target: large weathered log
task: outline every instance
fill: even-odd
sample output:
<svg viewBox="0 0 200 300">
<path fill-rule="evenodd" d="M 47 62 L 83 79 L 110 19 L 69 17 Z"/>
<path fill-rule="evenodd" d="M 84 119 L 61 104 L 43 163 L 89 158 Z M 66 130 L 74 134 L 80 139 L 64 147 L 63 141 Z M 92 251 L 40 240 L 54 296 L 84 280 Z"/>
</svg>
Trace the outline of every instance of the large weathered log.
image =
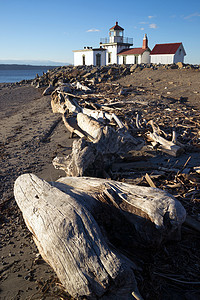
<svg viewBox="0 0 200 300">
<path fill-rule="evenodd" d="M 99 227 L 91 213 L 82 204 L 83 193 L 76 192 L 72 190 L 67 194 L 54 187 L 32 174 L 21 175 L 15 182 L 14 191 L 15 198 L 22 212 L 27 226 L 33 235 L 36 244 L 43 258 L 50 264 L 57 274 L 61 282 L 71 296 L 77 298 L 85 296 L 92 299 L 133 299 L 131 294 L 135 295 L 135 299 L 142 299 L 138 291 L 133 271 L 134 267 L 134 263 L 109 248 L 107 243 Z M 90 197 L 85 195 L 85 202 Z"/>
<path fill-rule="evenodd" d="M 83 177 L 63 177 L 53 184 L 58 188 L 67 193 L 71 190 L 89 195 L 92 199 L 96 199 L 101 202 L 106 203 L 118 209 L 123 216 L 133 225 L 140 238 L 141 241 L 152 244 L 155 243 L 159 243 L 165 239 L 180 239 L 180 228 L 186 217 L 186 213 L 184 208 L 178 200 L 168 193 L 159 189 L 155 188 L 133 185 L 106 179 Z M 93 215 L 98 201 L 86 201 L 83 196 L 81 202 Z"/>
</svg>

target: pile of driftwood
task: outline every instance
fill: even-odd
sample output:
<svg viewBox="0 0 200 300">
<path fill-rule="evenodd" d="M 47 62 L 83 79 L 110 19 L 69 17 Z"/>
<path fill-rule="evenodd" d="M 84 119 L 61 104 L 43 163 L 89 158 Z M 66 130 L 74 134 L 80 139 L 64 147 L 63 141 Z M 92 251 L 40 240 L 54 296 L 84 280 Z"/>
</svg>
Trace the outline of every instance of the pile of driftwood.
<svg viewBox="0 0 200 300">
<path fill-rule="evenodd" d="M 109 84 L 97 87 L 86 86 L 78 82 L 74 84 L 65 84 L 53 90 L 51 104 L 53 112 L 62 114 L 63 122 L 71 134 L 80 137 L 73 142 L 71 155 L 55 158 L 53 162 L 54 167 L 64 169 L 67 176 L 55 182 L 48 183 L 32 174 L 21 175 L 16 181 L 14 191 L 16 200 L 23 214 L 26 223 L 33 236 L 39 250 L 44 259 L 49 263 L 56 272 L 61 282 L 70 295 L 76 298 L 82 297 L 104 299 L 143 299 L 138 290 L 134 272 L 138 268 L 130 257 L 130 253 L 126 248 L 128 244 L 136 251 L 141 248 L 156 246 L 167 240 L 179 240 L 181 227 L 184 222 L 196 230 L 200 230 L 199 223 L 193 219 L 186 217 L 186 211 L 182 205 L 177 199 L 177 187 L 180 195 L 184 196 L 193 195 L 193 199 L 199 195 L 199 167 L 187 168 L 190 158 L 183 164 L 181 169 L 177 169 L 175 165 L 166 167 L 159 164 L 154 164 L 153 169 L 149 161 L 153 153 L 163 153 L 168 155 L 168 162 L 172 158 L 177 157 L 189 149 L 198 150 L 199 144 L 198 118 L 192 116 L 191 112 L 172 110 L 173 100 L 162 99 L 158 102 L 152 100 L 151 107 L 144 101 L 131 98 L 132 94 L 140 93 L 139 87 L 136 92 L 132 87 L 123 88 L 117 84 Z M 163 190 L 171 190 L 175 197 Z M 143 186 L 144 180 L 150 187 Z M 191 127 L 184 126 L 190 122 Z M 152 174 L 147 174 L 150 169 Z M 160 113 L 165 110 L 165 114 Z M 167 178 L 164 182 L 162 178 Z M 132 185 L 136 183 L 141 185 Z"/>
<path fill-rule="evenodd" d="M 80 176 L 87 175 L 93 176 L 105 169 L 117 158 L 131 151 L 141 149 L 145 141 L 149 141 L 154 147 L 172 156 L 176 157 L 182 153 L 187 145 L 185 146 L 177 140 L 177 132 L 174 127 L 171 135 L 166 133 L 152 120 L 145 122 L 141 120 L 138 112 L 135 117 L 135 125 L 133 128 L 133 114 L 131 120 L 127 121 L 128 114 L 126 113 L 127 105 L 134 104 L 129 101 L 124 102 L 105 103 L 102 105 L 98 98 L 106 95 L 98 94 L 96 98 L 91 93 L 91 89 L 82 85 L 78 82 L 75 88 L 79 88 L 86 93 L 81 95 L 76 95 L 69 93 L 69 86 L 65 87 L 61 89 L 57 88 L 52 94 L 51 106 L 54 113 L 62 113 L 65 125 L 70 132 L 79 136 L 83 141 L 74 142 L 73 146 L 72 153 L 69 157 L 61 158 L 55 158 L 53 163 L 55 167 L 64 169 L 67 176 Z M 124 123 L 115 113 L 116 110 L 119 114 L 119 106 L 126 106 L 124 110 L 120 110 L 126 118 Z M 124 90 L 120 89 L 119 94 L 120 96 L 128 93 L 131 89 Z M 87 172 L 88 167 L 90 170 L 89 175 Z M 143 136 L 143 139 L 138 135 Z M 90 173 L 92 168 L 93 173 Z"/>
</svg>

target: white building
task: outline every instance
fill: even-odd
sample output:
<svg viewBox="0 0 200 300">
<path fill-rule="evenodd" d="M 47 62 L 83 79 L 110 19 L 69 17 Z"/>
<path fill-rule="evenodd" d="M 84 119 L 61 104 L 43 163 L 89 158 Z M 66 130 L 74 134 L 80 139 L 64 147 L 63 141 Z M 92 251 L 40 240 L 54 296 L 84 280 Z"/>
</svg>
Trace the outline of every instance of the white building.
<svg viewBox="0 0 200 300">
<path fill-rule="evenodd" d="M 74 66 L 83 65 L 90 65 L 99 66 L 106 65 L 106 49 L 100 48 L 84 47 L 84 49 L 82 50 L 77 50 L 73 51 L 74 53 Z"/>
<path fill-rule="evenodd" d="M 133 43 L 132 39 L 125 37 L 124 36 L 124 29 L 118 25 L 118 22 L 116 22 L 115 26 L 111 27 L 109 31 L 109 36 L 110 37 L 101 39 L 99 48 L 86 47 L 82 50 L 74 50 L 74 64 L 75 66 L 80 65 L 90 65 L 99 66 L 113 64 L 118 64 L 119 60 L 118 53 L 125 49 L 129 49 L 133 44 Z"/>
<path fill-rule="evenodd" d="M 179 62 L 184 62 L 184 57 L 186 54 L 186 53 L 182 44 L 183 43 L 169 43 L 165 44 L 156 44 L 150 54 L 150 61 L 151 63 L 160 64 L 171 64 Z"/>
</svg>

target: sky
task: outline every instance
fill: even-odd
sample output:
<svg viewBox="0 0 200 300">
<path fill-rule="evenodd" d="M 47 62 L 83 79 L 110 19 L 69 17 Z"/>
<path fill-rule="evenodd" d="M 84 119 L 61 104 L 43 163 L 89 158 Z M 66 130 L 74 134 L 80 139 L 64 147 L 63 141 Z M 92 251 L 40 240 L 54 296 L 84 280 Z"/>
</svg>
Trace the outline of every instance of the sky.
<svg viewBox="0 0 200 300">
<path fill-rule="evenodd" d="M 196 64 L 200 64 L 200 0 L 170 0 L 166 1 L 156 0 L 144 0 L 140 1 L 128 0 L 124 1 L 120 0 L 109 1 L 105 0 L 98 1 L 94 0 L 73 0 L 0 0 L 0 61 L 5 60 L 31 60 L 52 61 L 73 64 L 73 50 L 83 49 L 84 46 L 99 47 L 100 38 L 108 37 L 109 29 L 118 21 L 119 25 L 124 28 L 124 37 L 133 38 L 134 47 L 141 47 L 143 38 L 145 33 L 148 35 L 150 50 L 158 43 L 167 43 L 182 42 L 186 52 L 184 63 Z"/>
</svg>

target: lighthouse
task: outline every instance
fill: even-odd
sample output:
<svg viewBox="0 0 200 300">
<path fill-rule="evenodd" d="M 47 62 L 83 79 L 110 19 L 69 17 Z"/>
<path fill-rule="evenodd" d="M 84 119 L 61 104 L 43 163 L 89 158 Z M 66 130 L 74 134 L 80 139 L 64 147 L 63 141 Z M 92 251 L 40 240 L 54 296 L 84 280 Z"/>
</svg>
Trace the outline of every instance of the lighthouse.
<svg viewBox="0 0 200 300">
<path fill-rule="evenodd" d="M 104 65 L 121 64 L 130 64 L 145 63 L 149 63 L 149 58 L 150 50 L 148 47 L 148 41 L 146 33 L 143 40 L 142 47 L 138 48 L 130 48 L 133 44 L 133 39 L 124 36 L 124 29 L 116 21 L 115 25 L 110 28 L 109 31 L 108 37 L 100 39 L 100 46 L 97 48 L 88 47 L 84 47 L 84 49 L 80 50 L 74 50 L 74 66 L 83 65 L 93 65 L 99 67 Z"/>
<path fill-rule="evenodd" d="M 100 41 L 100 47 L 102 47 L 107 50 L 106 53 L 106 60 L 107 64 L 118 64 L 118 58 L 117 54 L 124 49 L 129 49 L 133 44 L 133 39 L 131 38 L 124 37 L 124 29 L 120 26 L 119 25 L 117 21 L 116 24 L 112 27 L 109 30 L 109 37 L 107 38 L 102 38 Z"/>
</svg>

